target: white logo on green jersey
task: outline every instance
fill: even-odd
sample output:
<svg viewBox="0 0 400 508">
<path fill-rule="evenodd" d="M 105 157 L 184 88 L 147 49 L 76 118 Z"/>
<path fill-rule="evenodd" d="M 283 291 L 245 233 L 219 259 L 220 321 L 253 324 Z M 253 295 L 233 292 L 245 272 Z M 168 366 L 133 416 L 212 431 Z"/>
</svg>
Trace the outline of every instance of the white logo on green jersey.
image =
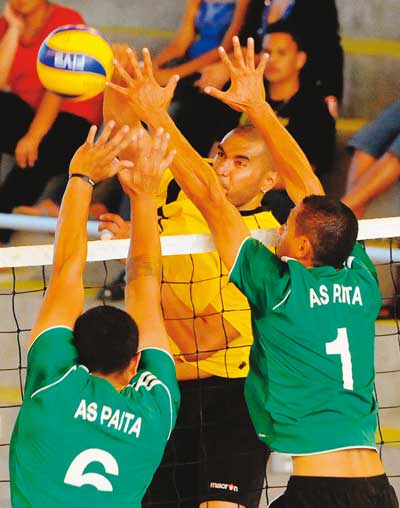
<svg viewBox="0 0 400 508">
<path fill-rule="evenodd" d="M 104 405 L 99 408 L 96 402 L 87 403 L 85 399 L 82 399 L 74 415 L 75 419 L 80 418 L 91 423 L 97 422 L 104 426 L 117 430 L 129 435 L 134 434 L 138 438 L 140 437 L 142 418 L 135 415 L 127 411 L 123 411 L 119 409 L 114 410 L 110 406 Z"/>
</svg>

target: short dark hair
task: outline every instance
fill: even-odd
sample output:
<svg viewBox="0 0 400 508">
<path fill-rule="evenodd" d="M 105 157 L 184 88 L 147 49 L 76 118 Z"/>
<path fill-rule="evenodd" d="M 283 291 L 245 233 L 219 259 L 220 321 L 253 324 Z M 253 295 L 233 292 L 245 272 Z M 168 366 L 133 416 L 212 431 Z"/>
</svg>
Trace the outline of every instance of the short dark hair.
<svg viewBox="0 0 400 508">
<path fill-rule="evenodd" d="M 326 196 L 312 195 L 305 198 L 302 202 L 302 207 L 296 218 L 296 234 L 305 234 L 311 243 L 313 249 L 314 257 L 313 262 L 315 266 L 321 266 L 330 265 L 336 268 L 340 268 L 349 256 L 355 244 L 358 233 L 358 223 L 354 214 L 351 209 L 338 200 L 333 199 Z"/>
<path fill-rule="evenodd" d="M 105 305 L 101 305 L 90 309 L 81 315 L 77 320 L 74 327 L 74 344 L 77 349 L 79 362 L 87 367 L 90 371 L 99 372 L 105 375 L 117 372 L 122 372 L 128 367 L 131 360 L 137 352 L 138 344 L 138 328 L 131 316 L 124 311 L 114 307 Z"/>
<path fill-rule="evenodd" d="M 299 51 L 304 51 L 304 46 L 301 35 L 293 23 L 287 20 L 279 20 L 268 25 L 266 29 L 265 35 L 276 33 L 285 33 L 290 35 L 296 44 Z"/>
</svg>

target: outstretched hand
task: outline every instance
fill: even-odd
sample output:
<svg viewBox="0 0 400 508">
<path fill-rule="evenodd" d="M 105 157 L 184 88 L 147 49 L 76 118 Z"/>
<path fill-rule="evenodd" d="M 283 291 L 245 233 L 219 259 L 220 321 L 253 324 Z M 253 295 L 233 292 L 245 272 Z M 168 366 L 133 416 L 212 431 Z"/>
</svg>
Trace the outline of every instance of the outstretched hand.
<svg viewBox="0 0 400 508">
<path fill-rule="evenodd" d="M 126 125 L 122 127 L 111 137 L 111 133 L 115 125 L 115 121 L 108 121 L 96 142 L 95 137 L 97 131 L 97 127 L 93 125 L 90 129 L 85 143 L 77 150 L 71 161 L 69 170 L 70 174 L 75 173 L 84 174 L 96 182 L 109 178 L 120 172 L 121 170 L 133 167 L 133 161 L 121 160 L 116 159 L 120 152 L 127 148 L 128 145 L 132 143 L 133 137 L 133 131 Z"/>
<path fill-rule="evenodd" d="M 120 172 L 118 176 L 121 184 L 125 192 L 131 197 L 138 195 L 144 196 L 145 195 L 153 197 L 158 195 L 162 175 L 166 168 L 171 164 L 176 152 L 177 151 L 173 150 L 168 152 L 169 134 L 160 128 L 152 137 L 145 135 L 145 131 L 142 129 L 133 137 L 133 151 L 135 154 L 133 158 L 134 166 L 134 170 L 125 169 Z"/>
<path fill-rule="evenodd" d="M 108 83 L 109 88 L 118 92 L 126 99 L 127 104 L 140 119 L 146 121 L 151 120 L 153 113 L 162 110 L 167 111 L 173 96 L 179 76 L 175 75 L 170 78 L 167 85 L 164 88 L 159 85 L 154 77 L 151 58 L 149 50 L 145 47 L 142 51 L 143 61 L 143 68 L 140 67 L 136 53 L 129 47 L 127 51 L 129 65 L 125 62 L 123 66 L 120 61 L 116 60 L 115 65 L 119 78 L 126 86 L 113 82 Z"/>
<path fill-rule="evenodd" d="M 221 60 L 229 71 L 231 84 L 227 91 L 223 92 L 213 87 L 207 86 L 204 91 L 215 98 L 220 100 L 228 105 L 233 109 L 240 112 L 246 112 L 249 108 L 258 106 L 265 103 L 265 90 L 263 81 L 263 77 L 268 55 L 263 55 L 258 65 L 255 67 L 254 42 L 254 38 L 248 38 L 247 47 L 244 57 L 241 49 L 239 39 L 236 35 L 233 39 L 233 48 L 234 52 L 231 60 L 225 51 L 223 47 L 218 48 Z"/>
</svg>

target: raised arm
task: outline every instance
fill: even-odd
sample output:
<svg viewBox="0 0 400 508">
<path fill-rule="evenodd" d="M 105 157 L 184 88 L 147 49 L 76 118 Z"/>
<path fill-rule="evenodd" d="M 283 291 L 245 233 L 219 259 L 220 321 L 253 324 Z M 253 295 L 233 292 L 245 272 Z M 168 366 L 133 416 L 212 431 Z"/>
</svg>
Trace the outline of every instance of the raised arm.
<svg viewBox="0 0 400 508">
<path fill-rule="evenodd" d="M 314 173 L 310 164 L 300 147 L 280 122 L 271 108 L 265 101 L 265 91 L 262 77 L 264 73 L 265 66 L 268 56 L 264 54 L 257 66 L 255 65 L 254 40 L 249 38 L 245 57 L 243 54 L 238 37 L 233 38 L 234 53 L 231 60 L 223 48 L 219 48 L 221 59 L 229 70 L 231 79 L 231 86 L 227 91 L 223 92 L 212 87 L 206 87 L 205 92 L 225 103 L 235 110 L 245 113 L 264 138 L 274 160 L 277 171 L 292 201 L 297 205 L 306 196 L 312 194 L 324 194 L 321 183 Z"/>
<path fill-rule="evenodd" d="M 89 206 L 93 189 L 93 183 L 112 176 L 122 169 L 133 165 L 128 161 L 117 161 L 116 156 L 132 141 L 132 134 L 127 126 L 123 127 L 110 139 L 110 134 L 114 126 L 114 122 L 109 122 L 104 129 L 97 142 L 93 142 L 97 128 L 93 125 L 89 132 L 86 142 L 77 150 L 70 164 L 70 175 L 78 174 L 82 176 L 71 176 L 64 195 L 57 225 L 54 249 L 53 271 L 49 283 L 39 314 L 31 334 L 31 342 L 44 330 L 53 326 L 63 325 L 72 328 L 77 318 L 82 312 L 84 301 L 83 274 L 87 252 L 87 222 L 89 211 Z"/>
<path fill-rule="evenodd" d="M 131 201 L 131 239 L 127 262 L 127 280 L 125 292 L 126 309 L 138 325 L 139 333 L 139 345 L 141 349 L 148 347 L 156 347 L 170 351 L 169 342 L 162 315 L 160 297 L 161 267 L 161 251 L 157 219 L 157 195 L 162 174 L 172 161 L 175 153 L 171 152 L 166 156 L 169 139 L 169 135 L 158 129 L 153 139 L 147 137 L 142 129 L 138 134 L 135 141 L 135 171 L 122 171 L 119 175 L 120 180 Z"/>
<path fill-rule="evenodd" d="M 126 84 L 126 89 L 110 82 L 109 86 L 126 98 L 126 107 L 131 107 L 139 118 L 146 122 L 153 130 L 161 127 L 172 136 L 170 142 L 177 152 L 171 168 L 175 178 L 205 217 L 214 236 L 218 250 L 225 264 L 229 268 L 233 263 L 238 249 L 245 238 L 250 234 L 239 213 L 233 205 L 227 200 L 223 189 L 213 170 L 192 147 L 176 127 L 174 123 L 168 114 L 167 108 L 178 80 L 177 76 L 172 77 L 165 88 L 160 87 L 154 78 L 149 50 L 143 49 L 144 66 L 143 74 L 135 54 L 130 50 L 130 60 L 133 71 L 131 76 L 116 62 L 117 67 Z"/>
</svg>

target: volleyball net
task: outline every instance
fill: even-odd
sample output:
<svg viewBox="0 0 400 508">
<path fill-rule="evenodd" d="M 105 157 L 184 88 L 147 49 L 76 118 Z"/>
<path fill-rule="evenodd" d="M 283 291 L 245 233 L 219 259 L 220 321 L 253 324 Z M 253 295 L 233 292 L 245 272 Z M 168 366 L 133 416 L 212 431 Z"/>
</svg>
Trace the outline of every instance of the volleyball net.
<svg viewBox="0 0 400 508">
<path fill-rule="evenodd" d="M 227 279 L 227 274 L 216 252 L 211 238 L 205 235 L 162 236 L 163 270 L 162 291 L 167 289 L 187 306 L 184 315 L 174 314 L 172 305 L 164 305 L 163 311 L 167 326 L 188 323 L 193 340 L 189 349 L 184 354 L 174 351 L 180 360 L 209 373 L 222 377 L 244 377 L 248 368 L 247 357 L 251 343 L 250 313 L 245 299 Z M 9 484 L 8 457 L 11 434 L 23 397 L 27 360 L 27 345 L 31 329 L 42 301 L 51 272 L 53 246 L 40 246 L 12 247 L 0 249 L 0 490 L 0 505 L 5 508 L 9 505 Z M 400 217 L 360 221 L 359 239 L 363 241 L 377 269 L 383 298 L 381 317 L 376 323 L 376 395 L 379 407 L 379 417 L 376 441 L 388 475 L 399 496 L 400 493 L 400 373 L 400 320 L 399 316 L 400 252 Z M 86 308 L 101 304 L 99 292 L 120 274 L 124 267 L 120 260 L 126 258 L 129 240 L 89 241 L 88 260 L 85 273 Z M 260 506 L 264 506 L 284 489 L 289 475 L 290 464 L 286 458 L 275 456 L 268 463 Z M 221 333 L 227 334 L 223 347 L 204 349 L 204 327 L 213 319 Z M 275 244 L 277 232 L 273 230 L 257 230 L 252 234 L 268 246 Z M 228 341 L 229 325 L 239 331 L 239 338 Z M 114 304 L 123 308 L 123 300 Z M 200 399 L 199 413 L 203 412 Z M 178 494 L 177 508 L 181 499 Z M 228 429 L 233 422 L 227 422 Z"/>
</svg>

